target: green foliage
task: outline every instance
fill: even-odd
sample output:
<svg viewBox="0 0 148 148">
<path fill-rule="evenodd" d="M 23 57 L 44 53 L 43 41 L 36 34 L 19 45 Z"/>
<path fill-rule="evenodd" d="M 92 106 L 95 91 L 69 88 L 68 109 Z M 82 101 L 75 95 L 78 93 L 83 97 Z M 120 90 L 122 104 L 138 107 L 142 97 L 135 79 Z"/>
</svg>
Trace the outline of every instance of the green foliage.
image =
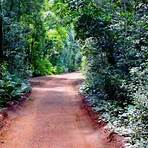
<svg viewBox="0 0 148 148">
<path fill-rule="evenodd" d="M 86 86 L 85 91 L 89 96 L 92 95 L 98 96 L 97 99 L 109 99 L 117 101 L 116 106 L 111 103 L 110 102 L 110 106 L 117 107 L 119 106 L 122 107 L 126 106 L 131 107 L 126 103 L 134 104 L 135 109 L 131 115 L 130 110 L 126 109 L 122 112 L 124 113 L 119 116 L 112 114 L 110 108 L 108 112 L 109 116 L 109 120 L 115 123 L 116 118 L 120 121 L 121 119 L 124 124 L 118 123 L 117 125 L 121 127 L 122 126 L 126 129 L 131 129 L 132 133 L 128 134 L 132 137 L 128 142 L 135 147 L 145 147 L 147 144 L 147 139 L 145 133 L 146 132 L 145 123 L 147 126 L 147 115 L 146 110 L 148 109 L 147 102 L 147 65 L 147 35 L 146 31 L 148 27 L 146 24 L 146 19 L 147 17 L 145 13 L 139 15 L 139 8 L 126 9 L 125 7 L 114 10 L 111 4 L 112 12 L 112 18 L 108 23 L 104 22 L 104 17 L 103 15 L 101 26 L 102 24 L 102 30 L 100 26 L 97 34 L 94 28 L 90 29 L 89 28 L 88 37 L 86 33 L 88 31 L 87 27 L 86 29 L 82 26 L 84 30 L 80 29 L 81 33 L 84 32 L 84 36 L 82 37 L 89 38 L 85 42 L 89 41 L 85 46 L 84 51 L 84 55 L 86 56 L 88 63 L 87 73 L 86 74 L 87 78 L 85 86 Z M 90 20 L 93 20 L 93 24 L 95 25 L 93 18 L 86 22 L 85 26 L 91 27 Z M 124 114 L 126 113 L 127 120 L 122 118 L 117 118 Z M 105 110 L 109 107 L 104 105 Z M 137 13 L 133 13 L 132 11 L 137 11 Z M 98 102 L 96 106 L 100 106 Z M 106 101 L 107 104 L 111 101 Z M 142 128 L 143 132 L 140 132 Z M 102 15 L 98 18 L 102 17 Z M 108 9 L 105 10 L 109 11 Z M 118 8 L 118 6 L 115 7 Z"/>
<path fill-rule="evenodd" d="M 10 74 L 6 69 L 4 66 L 2 69 L 2 79 L 0 79 L 0 107 L 3 107 L 14 101 L 18 101 L 22 95 L 31 91 L 31 88 L 29 84 L 26 80 L 23 80 L 19 78 L 14 75 Z"/>
<path fill-rule="evenodd" d="M 67 39 L 64 44 L 64 47 L 60 54 L 59 61 L 58 65 L 63 67 L 65 72 L 71 72 L 76 70 L 80 70 L 79 69 L 81 62 L 81 55 L 80 48 L 78 42 L 75 41 L 75 37 L 74 32 L 72 29 L 71 31 L 69 31 Z"/>
<path fill-rule="evenodd" d="M 50 63 L 48 59 L 39 59 L 35 62 L 37 63 L 34 65 L 34 70 L 32 71 L 34 71 L 33 75 L 36 76 L 50 75 L 54 72 L 52 64 Z"/>
<path fill-rule="evenodd" d="M 65 72 L 65 71 L 64 67 L 60 66 L 55 66 L 53 69 L 53 74 L 60 74 Z"/>
</svg>

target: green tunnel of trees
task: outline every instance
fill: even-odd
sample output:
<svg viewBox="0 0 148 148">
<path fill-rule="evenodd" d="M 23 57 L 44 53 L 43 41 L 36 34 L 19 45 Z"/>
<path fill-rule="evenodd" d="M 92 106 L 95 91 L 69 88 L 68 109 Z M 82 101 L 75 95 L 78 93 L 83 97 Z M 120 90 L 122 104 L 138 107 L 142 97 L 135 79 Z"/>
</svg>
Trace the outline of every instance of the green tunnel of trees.
<svg viewBox="0 0 148 148">
<path fill-rule="evenodd" d="M 128 138 L 127 148 L 147 148 L 148 135 L 147 131 L 148 127 L 148 66 L 148 0 L 58 0 L 1 0 L 1 31 L 2 37 L 0 57 L 0 107 L 5 107 L 12 101 L 19 101 L 22 94 L 32 91 L 27 78 L 34 76 L 40 76 L 70 72 L 81 70 L 84 74 L 86 78 L 84 83 L 81 87 L 81 91 L 86 97 L 94 110 L 98 112 L 102 113 L 103 120 L 107 121 L 111 127 L 121 134 Z"/>
</svg>

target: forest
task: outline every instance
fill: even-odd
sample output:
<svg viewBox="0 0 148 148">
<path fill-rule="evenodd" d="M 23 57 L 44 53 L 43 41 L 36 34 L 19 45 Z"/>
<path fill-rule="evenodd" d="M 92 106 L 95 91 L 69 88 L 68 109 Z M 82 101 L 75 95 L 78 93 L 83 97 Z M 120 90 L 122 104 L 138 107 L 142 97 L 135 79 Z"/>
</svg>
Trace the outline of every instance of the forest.
<svg viewBox="0 0 148 148">
<path fill-rule="evenodd" d="M 148 54 L 148 0 L 58 0 L 1 0 L 1 31 L 2 37 L 0 55 L 0 108 L 3 108 L 14 102 L 20 101 L 22 95 L 31 92 L 31 87 L 28 79 L 32 77 L 51 75 L 80 71 L 85 75 L 85 80 L 80 89 L 80 93 L 86 98 L 95 112 L 101 113 L 103 120 L 108 123 L 109 128 L 123 136 L 127 139 L 126 148 L 147 148 L 148 142 Z"/>
</svg>

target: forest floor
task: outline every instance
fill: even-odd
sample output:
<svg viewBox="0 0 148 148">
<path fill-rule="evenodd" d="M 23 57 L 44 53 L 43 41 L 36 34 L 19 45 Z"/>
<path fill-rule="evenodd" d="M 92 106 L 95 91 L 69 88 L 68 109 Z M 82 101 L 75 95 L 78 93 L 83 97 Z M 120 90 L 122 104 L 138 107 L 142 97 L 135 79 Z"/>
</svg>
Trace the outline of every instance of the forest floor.
<svg viewBox="0 0 148 148">
<path fill-rule="evenodd" d="M 69 73 L 71 74 L 66 74 L 48 77 L 39 77 L 31 79 L 32 88 L 33 90 L 29 100 L 26 100 L 22 105 L 15 109 L 8 111 L 9 123 L 2 132 L 0 136 L 0 148 L 121 148 L 118 144 L 114 142 L 107 142 L 106 138 L 101 129 L 94 127 L 90 118 L 85 110 L 81 106 L 82 102 L 82 98 L 79 94 L 78 87 L 81 82 L 83 78 L 80 73 Z"/>
</svg>

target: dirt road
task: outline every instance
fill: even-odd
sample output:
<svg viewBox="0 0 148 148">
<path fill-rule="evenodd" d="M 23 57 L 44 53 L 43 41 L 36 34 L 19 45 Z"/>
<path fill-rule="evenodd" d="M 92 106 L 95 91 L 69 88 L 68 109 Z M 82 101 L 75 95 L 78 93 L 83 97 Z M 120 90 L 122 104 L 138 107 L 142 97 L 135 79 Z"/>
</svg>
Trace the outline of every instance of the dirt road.
<svg viewBox="0 0 148 148">
<path fill-rule="evenodd" d="M 90 117 L 86 113 L 80 106 L 82 100 L 78 93 L 77 85 L 83 77 L 78 73 L 71 73 L 57 76 L 33 78 L 31 81 L 33 89 L 31 96 L 29 101 L 25 101 L 17 110 L 9 111 L 10 124 L 4 132 L 0 138 L 1 138 L 0 148 L 120 148 L 112 143 L 107 143 L 104 138 L 100 131 L 95 129 L 92 124 Z"/>
</svg>

